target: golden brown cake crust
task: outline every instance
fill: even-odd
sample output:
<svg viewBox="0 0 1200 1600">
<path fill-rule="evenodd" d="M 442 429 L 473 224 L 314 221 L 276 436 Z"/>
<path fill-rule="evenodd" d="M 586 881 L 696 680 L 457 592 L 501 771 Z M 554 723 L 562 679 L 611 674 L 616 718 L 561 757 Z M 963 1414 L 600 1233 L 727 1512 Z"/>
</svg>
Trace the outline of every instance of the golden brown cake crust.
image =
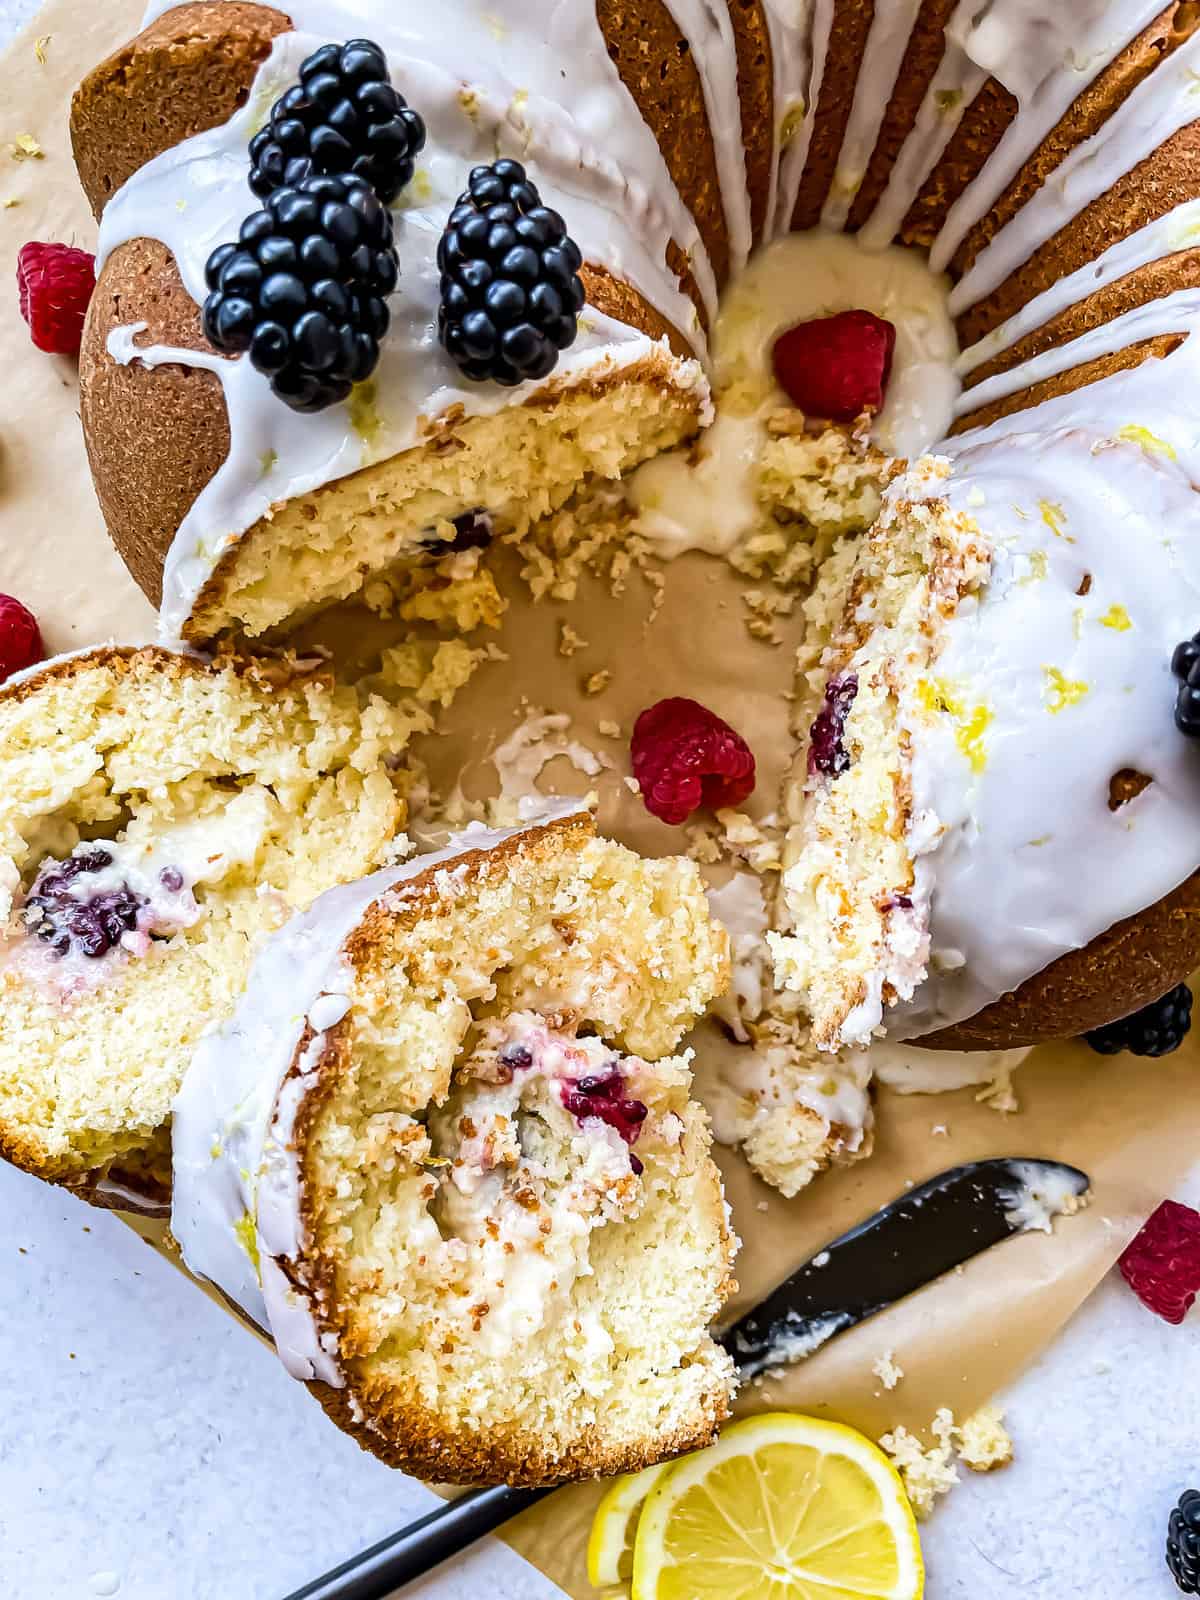
<svg viewBox="0 0 1200 1600">
<path fill-rule="evenodd" d="M 851 112 L 856 81 L 874 16 L 874 0 L 834 0 L 831 36 L 838 48 L 830 51 L 816 107 L 813 132 L 791 219 L 791 231 L 803 231 L 817 226 L 829 191 Z"/>
<path fill-rule="evenodd" d="M 954 273 L 965 274 L 980 253 L 1029 200 L 1076 147 L 1098 133 L 1131 92 L 1200 26 L 1200 11 L 1192 0 L 1175 0 L 1113 60 L 1076 99 L 992 207 L 967 234 L 952 259 Z M 1094 254 L 1098 237 L 1107 245 L 1118 236 L 1087 232 L 1085 249 Z"/>
<path fill-rule="evenodd" d="M 901 149 L 913 127 L 926 93 L 943 59 L 945 48 L 944 28 L 956 8 L 957 0 L 923 0 L 901 61 L 892 95 L 886 110 L 862 181 L 847 219 L 847 231 L 857 231 L 867 220 L 886 187 Z"/>
<path fill-rule="evenodd" d="M 967 109 L 938 161 L 925 181 L 899 229 L 900 242 L 929 248 L 937 236 L 952 206 L 981 171 L 1018 110 L 1016 98 L 994 79 L 989 79 Z"/>
<path fill-rule="evenodd" d="M 107 337 L 115 328 L 138 322 L 147 324 L 135 343 L 211 351 L 200 325 L 199 309 L 184 286 L 169 249 L 157 241 L 141 238 L 119 246 L 104 265 L 87 315 L 80 357 L 80 403 L 84 437 L 97 496 L 113 543 L 152 604 L 161 601 L 162 565 L 176 530 L 196 498 L 224 461 L 231 443 L 228 417 L 219 377 L 211 371 L 180 365 L 148 366 L 118 363 L 108 354 Z"/>
<path fill-rule="evenodd" d="M 968 390 L 1039 355 L 1060 347 L 1094 329 L 1105 325 L 1118 315 L 1176 291 L 1200 286 L 1200 248 L 1192 248 L 1141 266 L 1064 310 L 993 358 L 974 369 L 963 385 Z"/>
<path fill-rule="evenodd" d="M 774 147 L 774 99 L 773 66 L 768 23 L 762 0 L 727 0 L 733 27 L 738 70 L 737 75 L 753 244 L 760 243 L 764 235 Z"/>
<path fill-rule="evenodd" d="M 718 286 L 724 285 L 730 271 L 730 247 L 712 133 L 707 117 L 699 72 L 684 36 L 680 33 L 663 0 L 596 0 L 596 18 L 612 61 L 643 118 L 657 140 L 677 189 L 686 198 L 711 259 Z"/>
<path fill-rule="evenodd" d="M 1200 965 L 1200 875 L 1198 871 L 1156 904 L 1114 925 L 1083 949 L 1062 956 L 1033 977 L 968 1020 L 915 1041 L 924 1047 L 961 1050 L 1004 1049 L 1076 1037 L 1127 1015 L 1160 997 Z"/>
<path fill-rule="evenodd" d="M 958 418 L 950 430 L 952 436 L 987 426 L 1001 418 L 1031 409 L 1045 401 L 1077 390 L 1118 372 L 1135 368 L 1145 359 L 1165 359 L 1185 341 L 1186 334 L 1161 334 L 1128 346 L 1121 350 L 1095 359 L 1037 383 Z"/>
<path fill-rule="evenodd" d="M 1000 284 L 997 289 L 962 314 L 957 323 L 961 346 L 966 348 L 993 330 L 1049 287 L 1094 260 L 1101 250 L 1114 245 L 1200 194 L 1200 121 L 1179 130 L 1068 223 Z"/>
<path fill-rule="evenodd" d="M 225 122 L 244 102 L 256 72 L 276 35 L 291 30 L 291 20 L 282 10 L 236 0 L 215 4 L 197 0 L 170 10 L 100 64 L 85 78 L 73 96 L 70 127 L 72 146 L 80 179 L 95 216 L 99 217 L 108 199 L 145 161 L 192 135 Z"/>
</svg>

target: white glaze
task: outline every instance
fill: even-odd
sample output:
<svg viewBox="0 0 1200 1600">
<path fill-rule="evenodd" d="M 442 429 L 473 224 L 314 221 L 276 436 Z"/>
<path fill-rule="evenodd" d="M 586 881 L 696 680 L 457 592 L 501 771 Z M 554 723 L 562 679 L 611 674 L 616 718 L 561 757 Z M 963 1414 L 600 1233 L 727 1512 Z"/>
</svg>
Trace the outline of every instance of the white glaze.
<svg viewBox="0 0 1200 1600">
<path fill-rule="evenodd" d="M 755 491 L 770 413 L 791 404 L 773 377 L 770 352 L 779 335 L 794 324 L 852 309 L 866 309 L 896 325 L 896 346 L 884 406 L 870 424 L 869 441 L 891 456 L 913 456 L 929 446 L 949 426 L 958 389 L 953 369 L 957 340 L 946 308 L 948 281 L 930 273 L 919 253 L 898 247 L 868 253 L 848 235 L 819 231 L 779 238 L 758 253 L 724 299 L 712 336 L 712 383 L 717 405 L 716 421 L 691 450 L 659 456 L 642 465 L 629 480 L 629 492 L 638 514 L 637 529 L 667 558 L 693 548 L 717 555 L 730 552 L 762 519 Z"/>
<path fill-rule="evenodd" d="M 308 1301 L 292 1287 L 283 1265 L 303 1248 L 298 1157 L 290 1142 L 294 1119 L 319 1063 L 325 1035 L 317 1031 L 306 1046 L 297 1075 L 288 1077 L 305 1031 L 318 1022 L 330 1028 L 344 1011 L 351 979 L 340 954 L 345 941 L 371 905 L 431 868 L 450 866 L 467 851 L 491 849 L 537 824 L 580 812 L 577 802 L 546 805 L 541 816 L 523 828 L 493 831 L 472 824 L 444 849 L 327 892 L 267 941 L 256 960 L 235 1016 L 200 1043 L 174 1104 L 172 1125 L 174 1180 L 172 1228 L 189 1269 L 213 1282 L 275 1340 L 282 1360 L 295 1377 L 343 1385 L 336 1351 L 326 1346 Z"/>
<path fill-rule="evenodd" d="M 1178 460 L 1119 434 L 1121 424 L 1138 426 L 1145 412 L 1117 413 L 1107 438 L 1096 428 L 968 444 L 957 457 L 946 493 L 951 505 L 978 518 L 994 545 L 990 578 L 979 602 L 964 603 L 949 623 L 935 675 L 969 711 L 984 707 L 983 771 L 975 771 L 956 740 L 956 719 L 944 714 L 921 728 L 912 768 L 914 813 L 934 815 L 943 831 L 932 847 L 931 973 L 912 1000 L 895 1007 L 887 1024 L 893 1037 L 908 1038 L 966 1019 L 1065 952 L 1082 947 L 1116 921 L 1161 898 L 1194 870 L 1200 851 L 1200 761 L 1173 725 L 1172 651 L 1200 617 L 1200 501 Z M 1109 779 L 1126 767 L 1153 778 L 1150 788 L 1115 812 L 1109 809 Z M 1088 594 L 1077 593 L 1085 574 L 1092 579 Z"/>
<path fill-rule="evenodd" d="M 395 81 L 427 120 L 428 136 L 414 180 L 394 208 L 401 287 L 391 299 L 392 321 L 366 407 L 360 396 L 315 415 L 298 415 L 277 399 L 246 357 L 226 362 L 192 352 L 155 352 L 147 364 L 171 360 L 212 370 L 220 378 L 230 419 L 232 449 L 179 526 L 166 565 L 160 633 L 175 638 L 224 548 L 280 500 L 287 500 L 418 443 L 421 423 L 459 405 L 469 415 L 493 413 L 529 398 L 538 382 L 511 389 L 466 382 L 437 342 L 437 239 L 471 166 L 503 152 L 525 161 L 547 204 L 563 213 L 586 259 L 629 282 L 664 316 L 704 349 L 694 307 L 664 262 L 665 241 L 672 237 L 687 251 L 695 277 L 715 314 L 715 282 L 695 226 L 666 171 L 662 155 L 608 58 L 593 12 L 586 28 L 581 0 L 563 0 L 534 22 L 517 0 L 498 0 L 486 29 L 468 0 L 451 0 L 434 13 L 412 4 L 385 19 L 363 0 L 302 0 L 288 9 L 299 30 L 276 38 L 246 104 L 227 123 L 174 146 L 144 165 L 109 202 L 101 225 L 98 264 L 129 238 L 156 237 L 172 251 L 189 294 L 202 302 L 206 258 L 258 204 L 248 188 L 247 142 L 306 55 L 324 41 L 368 31 L 386 48 Z M 557 386 L 630 365 L 655 347 L 646 335 L 589 307 L 582 316 L 580 334 L 549 380 Z M 725 77 L 728 55 L 708 25 L 696 57 L 711 62 L 714 102 L 731 114 Z M 748 220 L 730 205 L 735 260 L 748 248 Z M 695 364 L 678 363 L 681 384 L 703 383 Z M 133 352 L 127 335 L 109 353 L 128 360 Z M 698 0 L 677 0 L 686 11 L 709 16 Z"/>
</svg>

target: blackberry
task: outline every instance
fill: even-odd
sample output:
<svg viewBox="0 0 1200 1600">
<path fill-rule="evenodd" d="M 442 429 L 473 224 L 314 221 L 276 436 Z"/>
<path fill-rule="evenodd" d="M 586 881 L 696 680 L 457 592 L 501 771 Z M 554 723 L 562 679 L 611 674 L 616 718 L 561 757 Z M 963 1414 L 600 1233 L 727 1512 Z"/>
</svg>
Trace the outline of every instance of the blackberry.
<svg viewBox="0 0 1200 1600">
<path fill-rule="evenodd" d="M 809 775 L 820 773 L 836 778 L 850 768 L 851 760 L 843 741 L 844 727 L 858 692 L 858 675 L 851 673 L 830 680 L 826 685 L 822 708 L 810 726 L 810 746 L 807 761 Z"/>
<path fill-rule="evenodd" d="M 327 44 L 308 57 L 299 68 L 299 80 L 274 103 L 267 125 L 250 141 L 250 188 L 262 200 L 282 186 L 294 186 L 313 175 L 355 174 L 368 183 L 387 205 L 413 177 L 413 157 L 424 147 L 426 135 L 425 123 L 390 82 L 385 54 L 372 40 L 353 39 L 343 45 Z"/>
<path fill-rule="evenodd" d="M 1125 1051 L 1140 1056 L 1157 1057 L 1176 1051 L 1187 1035 L 1191 1025 L 1192 993 L 1186 984 L 1180 983 L 1159 1000 L 1124 1018 L 1084 1035 L 1087 1044 L 1098 1053 L 1110 1056 Z"/>
<path fill-rule="evenodd" d="M 1185 1594 L 1200 1595 L 1200 1490 L 1186 1490 L 1170 1514 L 1166 1544 L 1166 1562 L 1179 1590 Z"/>
<path fill-rule="evenodd" d="M 420 541 L 420 548 L 423 553 L 440 558 L 447 555 L 472 549 L 483 549 L 489 546 L 495 534 L 491 515 L 482 509 L 463 512 L 451 519 L 456 534 L 450 539 L 441 538 L 436 532 L 431 532 Z"/>
<path fill-rule="evenodd" d="M 441 275 L 438 335 L 443 346 L 467 378 L 509 386 L 548 376 L 577 335 L 577 316 L 586 298 L 578 272 L 583 258 L 559 214 L 542 205 L 538 190 L 517 161 L 504 159 L 472 169 L 467 187 L 452 211 L 438 246 L 437 261 Z"/>
<path fill-rule="evenodd" d="M 1180 681 L 1175 708 L 1175 722 L 1178 729 L 1189 738 L 1200 738 L 1200 632 L 1176 646 L 1172 659 L 1172 671 Z"/>
<path fill-rule="evenodd" d="M 21 915 L 32 933 L 50 945 L 56 955 L 65 956 L 75 947 L 86 957 L 94 959 L 104 956 L 119 943 L 123 933 L 135 931 L 146 900 L 124 885 L 90 895 L 79 892 L 78 879 L 101 872 L 113 864 L 113 856 L 101 847 L 72 856 L 64 861 L 49 861 L 42 866 L 27 898 Z"/>
<path fill-rule="evenodd" d="M 353 384 L 367 378 L 378 363 L 382 338 L 391 320 L 385 297 L 394 290 L 399 275 L 390 215 L 370 186 L 360 177 L 313 176 L 271 192 L 263 209 L 250 214 L 242 224 L 237 243 L 222 244 L 209 256 L 205 275 L 210 292 L 203 306 L 203 328 L 212 346 L 225 353 L 248 353 L 255 368 L 269 377 L 273 391 L 292 408 L 306 413 L 323 409 L 346 398 Z"/>
</svg>

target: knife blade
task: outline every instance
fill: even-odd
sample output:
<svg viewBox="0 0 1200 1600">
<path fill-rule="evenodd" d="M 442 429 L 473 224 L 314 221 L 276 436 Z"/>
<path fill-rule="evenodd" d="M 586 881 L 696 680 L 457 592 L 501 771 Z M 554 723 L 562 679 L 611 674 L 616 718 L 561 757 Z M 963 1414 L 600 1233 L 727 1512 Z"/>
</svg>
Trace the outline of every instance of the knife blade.
<svg viewBox="0 0 1200 1600">
<path fill-rule="evenodd" d="M 881 1311 L 1015 1233 L 1035 1228 L 1049 1230 L 1052 1218 L 1073 1208 L 1089 1187 L 1087 1175 L 1072 1166 L 1040 1159 L 1011 1158 L 986 1160 L 955 1167 L 913 1188 L 830 1243 L 718 1337 L 733 1357 L 744 1382 L 769 1369 L 806 1357 L 829 1339 Z M 384 1600 L 554 1491 L 500 1486 L 467 1492 L 288 1596 L 286 1600 Z"/>
<path fill-rule="evenodd" d="M 1075 1167 L 1037 1158 L 989 1159 L 958 1166 L 920 1184 L 840 1236 L 802 1266 L 718 1338 L 736 1362 L 742 1381 L 808 1356 L 835 1335 L 870 1318 L 1015 1233 L 1049 1226 L 1052 1217 L 1072 1208 L 1088 1188 L 1089 1178 Z"/>
</svg>

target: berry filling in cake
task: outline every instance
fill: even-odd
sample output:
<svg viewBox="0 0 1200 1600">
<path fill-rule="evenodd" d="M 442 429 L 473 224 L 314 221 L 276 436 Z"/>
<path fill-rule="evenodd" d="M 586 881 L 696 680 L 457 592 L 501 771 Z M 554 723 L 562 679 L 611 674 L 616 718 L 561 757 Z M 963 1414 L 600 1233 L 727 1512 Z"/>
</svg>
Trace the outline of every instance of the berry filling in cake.
<svg viewBox="0 0 1200 1600">
<path fill-rule="evenodd" d="M 20 913 L 27 929 L 59 958 L 74 952 L 94 961 L 119 948 L 131 954 L 145 954 L 152 938 L 166 938 L 195 921 L 200 912 L 183 872 L 172 864 L 148 871 L 151 862 L 136 859 L 135 853 L 117 844 L 83 844 L 65 861 L 46 860 L 40 868 Z"/>
<path fill-rule="evenodd" d="M 620 1055 L 596 1037 L 576 1035 L 568 1017 L 521 1012 L 481 1025 L 474 1046 L 456 1071 L 450 1098 L 428 1117 L 424 1140 L 409 1149 L 426 1170 L 429 1210 L 440 1226 L 443 1274 L 490 1342 L 535 1332 L 569 1302 L 573 1282 L 588 1269 L 587 1235 L 611 1221 L 636 1214 L 647 1201 L 642 1182 L 647 1167 L 678 1157 L 685 1134 L 684 1122 L 671 1106 L 669 1091 L 687 1078 L 685 1064 L 674 1058 L 652 1065 L 637 1057 Z"/>
</svg>

